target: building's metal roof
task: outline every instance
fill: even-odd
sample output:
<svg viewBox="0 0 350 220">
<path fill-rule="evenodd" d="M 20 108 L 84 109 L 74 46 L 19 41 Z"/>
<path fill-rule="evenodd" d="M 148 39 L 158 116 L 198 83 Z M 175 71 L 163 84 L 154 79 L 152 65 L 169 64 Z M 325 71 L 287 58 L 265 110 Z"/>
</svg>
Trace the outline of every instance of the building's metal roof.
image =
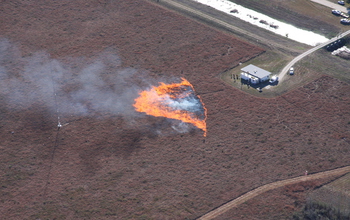
<svg viewBox="0 0 350 220">
<path fill-rule="evenodd" d="M 251 64 L 241 69 L 241 71 L 245 72 L 249 74 L 258 78 L 263 78 L 270 75 L 272 73 L 265 70 Z"/>
</svg>

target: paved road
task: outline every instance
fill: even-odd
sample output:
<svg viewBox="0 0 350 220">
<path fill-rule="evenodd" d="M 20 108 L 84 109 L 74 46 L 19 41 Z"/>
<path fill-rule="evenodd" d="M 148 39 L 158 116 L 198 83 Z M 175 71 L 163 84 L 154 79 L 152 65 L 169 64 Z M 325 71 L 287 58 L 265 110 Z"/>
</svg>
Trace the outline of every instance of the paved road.
<svg viewBox="0 0 350 220">
<path fill-rule="evenodd" d="M 319 4 L 323 5 L 332 9 L 335 9 L 343 12 L 347 12 L 347 8 L 346 7 L 333 2 L 331 2 L 327 0 L 310 0 L 312 1 Z"/>
<path fill-rule="evenodd" d="M 335 37 L 324 43 L 320 44 L 317 46 L 301 54 L 296 57 L 288 64 L 283 68 L 279 75 L 279 81 L 281 82 L 284 77 L 288 72 L 291 67 L 297 62 L 302 59 L 306 56 L 314 52 L 319 49 L 324 47 L 329 44 L 347 35 L 350 33 L 350 30 L 347 31 Z"/>
<path fill-rule="evenodd" d="M 273 189 L 292 184 L 300 183 L 301 182 L 336 176 L 340 176 L 350 172 L 350 166 L 340 168 L 309 175 L 307 176 L 302 176 L 284 180 L 271 183 L 257 188 L 244 194 L 241 196 L 225 204 L 202 216 L 197 220 L 210 220 L 215 218 L 233 208 L 263 193 Z"/>
</svg>

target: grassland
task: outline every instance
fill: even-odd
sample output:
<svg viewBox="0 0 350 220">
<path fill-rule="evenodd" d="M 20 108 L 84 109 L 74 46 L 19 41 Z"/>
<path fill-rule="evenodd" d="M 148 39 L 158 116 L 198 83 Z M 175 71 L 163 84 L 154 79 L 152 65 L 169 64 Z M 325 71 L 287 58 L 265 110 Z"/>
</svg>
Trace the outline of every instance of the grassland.
<svg viewBox="0 0 350 220">
<path fill-rule="evenodd" d="M 309 47 L 262 31 L 257 33 L 262 36 L 268 36 L 269 42 L 257 42 L 243 34 L 236 35 L 185 16 L 181 13 L 165 8 L 155 1 L 137 0 L 110 1 L 76 0 L 46 1 L 40 4 L 34 0 L 3 1 L 3 12 L 0 16 L 5 22 L 0 23 L 2 40 L 1 49 L 6 56 L 1 56 L 0 133 L 0 212 L 5 219 L 194 219 L 232 199 L 262 185 L 281 180 L 303 175 L 306 170 L 313 173 L 348 165 L 349 157 L 350 121 L 349 84 L 333 77 L 323 75 L 314 80 L 280 96 L 269 99 L 252 96 L 225 83 L 218 77 L 220 73 L 251 61 L 258 64 L 269 63 L 273 72 L 298 53 Z M 57 110 L 54 105 L 54 93 L 50 90 L 41 93 L 43 84 L 37 84 L 26 77 L 31 73 L 38 78 L 48 75 L 51 71 L 28 71 L 44 69 L 49 61 L 60 64 L 64 73 L 56 85 L 61 89 L 57 101 L 63 113 L 65 104 L 59 101 L 85 86 L 76 82 L 88 69 L 95 78 L 88 78 L 87 87 L 96 81 L 102 82 L 100 91 L 114 91 L 101 97 L 101 101 L 121 96 L 123 91 L 135 86 L 145 89 L 151 85 L 184 77 L 192 84 L 208 110 L 207 126 L 208 134 L 205 138 L 202 131 L 190 125 L 187 132 L 180 133 L 172 128 L 178 121 L 160 117 L 148 116 L 134 111 L 132 97 L 122 101 L 127 112 L 115 113 L 101 111 L 88 100 L 82 104 L 89 109 L 85 115 L 73 114 L 62 114 L 60 119 L 68 125 L 57 131 Z M 275 216 L 267 212 L 284 209 L 283 217 L 300 208 L 300 204 L 295 204 L 289 199 L 290 209 L 285 209 L 282 199 L 268 206 L 259 199 L 257 203 L 262 206 L 248 206 L 259 216 L 260 209 L 267 216 Z M 17 92 L 25 92 L 21 103 L 14 98 Z M 43 59 L 36 57 L 43 51 L 50 55 Z M 235 20 L 240 27 L 251 27 Z M 246 208 L 244 214 L 249 219 L 250 211 Z M 18 82 L 21 86 L 13 87 L 13 82 Z M 237 215 L 230 213 L 229 220 Z M 287 42 L 284 48 L 277 46 Z M 88 93 L 92 99 L 96 93 Z M 293 192 L 289 190 L 289 197 L 293 197 Z M 276 42 L 276 46 L 270 44 L 272 40 Z"/>
<path fill-rule="evenodd" d="M 298 218 L 294 219 L 304 219 L 304 216 L 310 218 L 315 218 L 316 215 L 318 218 L 339 219 L 348 219 L 350 215 L 350 173 L 340 178 L 322 186 L 322 187 L 311 192 L 307 199 L 307 203 L 302 213 L 297 214 Z"/>
<path fill-rule="evenodd" d="M 332 15 L 331 9 L 322 5 L 306 0 L 302 0 L 288 1 L 284 0 L 280 1 L 279 0 L 263 1 L 250 0 L 246 1 L 242 0 L 231 0 L 231 1 L 239 4 L 246 7 L 262 13 L 274 18 L 293 25 L 303 29 L 312 31 L 320 34 L 329 38 L 333 37 L 347 29 L 347 27 L 340 24 L 339 21 L 339 17 Z"/>
<path fill-rule="evenodd" d="M 281 83 L 271 86 L 267 83 L 254 87 L 250 87 L 244 84 L 239 80 L 232 79 L 231 75 L 239 75 L 242 67 L 249 64 L 253 64 L 269 71 L 273 74 L 278 74 L 288 62 L 292 60 L 295 55 L 266 45 L 260 44 L 267 52 L 249 61 L 248 63 L 241 66 L 237 66 L 221 74 L 220 78 L 229 84 L 250 94 L 261 97 L 272 97 L 280 95 L 306 84 L 314 80 L 323 75 L 328 75 L 336 78 L 348 83 L 350 82 L 350 76 L 348 72 L 350 64 L 347 60 L 334 56 L 328 51 L 321 49 L 298 62 L 295 66 L 295 76 L 289 76 Z M 234 2 L 268 15 L 275 18 L 294 25 L 303 28 L 322 34 L 330 38 L 346 30 L 349 27 L 339 24 L 339 18 L 331 14 L 329 8 L 307 1 L 299 0 L 295 2 L 285 1 L 269 1 L 268 3 L 263 1 L 243 1 L 237 0 L 232 2 Z M 300 49 L 305 50 L 306 48 L 300 44 Z M 257 89 L 262 87 L 262 93 Z M 349 42 L 348 36 L 345 41 Z"/>
<path fill-rule="evenodd" d="M 279 74 L 281 70 L 293 57 L 288 56 L 277 51 L 272 51 L 268 50 L 263 54 L 258 57 L 251 60 L 246 64 L 239 65 L 231 69 L 220 74 L 220 78 L 229 84 L 250 94 L 261 97 L 272 97 L 280 95 L 306 84 L 324 75 L 331 76 L 345 82 L 350 83 L 350 74 L 347 72 L 350 67 L 350 62 L 342 58 L 333 55 L 328 51 L 324 49 L 320 49 L 302 60 L 296 63 L 294 67 L 296 73 L 292 76 L 287 75 L 283 82 L 276 85 L 269 86 L 269 83 L 262 84 L 262 93 L 253 87 L 249 87 L 245 84 L 242 84 L 241 80 L 235 80 L 231 78 L 231 75 L 240 75 L 240 69 L 249 64 L 253 64 L 271 72 L 273 74 Z M 259 88 L 259 84 L 256 88 Z"/>
</svg>

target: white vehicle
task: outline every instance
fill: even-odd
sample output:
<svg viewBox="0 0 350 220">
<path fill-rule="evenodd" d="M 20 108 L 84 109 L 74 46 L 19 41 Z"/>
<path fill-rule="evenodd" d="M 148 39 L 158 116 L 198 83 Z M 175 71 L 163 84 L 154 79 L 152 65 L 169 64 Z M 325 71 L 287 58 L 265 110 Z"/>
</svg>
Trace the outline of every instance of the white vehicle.
<svg viewBox="0 0 350 220">
<path fill-rule="evenodd" d="M 278 76 L 274 75 L 276 76 L 272 76 L 269 81 L 269 83 L 274 83 L 278 81 Z"/>
<path fill-rule="evenodd" d="M 346 25 L 350 25 L 350 20 L 348 19 L 342 19 L 341 18 L 340 23 Z"/>
<path fill-rule="evenodd" d="M 332 10 L 332 13 L 335 15 L 341 15 L 342 12 L 338 10 L 334 10 L 336 9 Z"/>
<path fill-rule="evenodd" d="M 294 67 L 291 67 L 289 73 L 290 75 L 294 75 Z"/>
<path fill-rule="evenodd" d="M 340 16 L 344 18 L 349 18 L 349 15 L 342 12 L 341 12 Z"/>
</svg>

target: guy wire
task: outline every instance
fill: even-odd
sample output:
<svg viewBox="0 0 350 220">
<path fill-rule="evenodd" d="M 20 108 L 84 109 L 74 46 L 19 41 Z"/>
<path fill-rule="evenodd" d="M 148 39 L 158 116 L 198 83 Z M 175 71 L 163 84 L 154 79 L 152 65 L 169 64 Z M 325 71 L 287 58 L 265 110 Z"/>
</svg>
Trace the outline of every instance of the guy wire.
<svg viewBox="0 0 350 220">
<path fill-rule="evenodd" d="M 57 119 L 57 128 L 55 140 L 51 156 L 49 164 L 49 169 L 45 186 L 43 194 L 43 196 L 46 196 L 48 186 L 50 183 L 51 172 L 54 159 L 57 147 L 59 146 L 59 133 L 60 129 L 62 126 L 60 122 L 59 107 L 58 109 L 57 95 L 56 91 L 55 84 L 54 76 L 52 70 L 52 63 L 49 55 L 50 74 L 51 76 L 52 86 L 54 95 L 54 99 L 56 111 Z"/>
</svg>

